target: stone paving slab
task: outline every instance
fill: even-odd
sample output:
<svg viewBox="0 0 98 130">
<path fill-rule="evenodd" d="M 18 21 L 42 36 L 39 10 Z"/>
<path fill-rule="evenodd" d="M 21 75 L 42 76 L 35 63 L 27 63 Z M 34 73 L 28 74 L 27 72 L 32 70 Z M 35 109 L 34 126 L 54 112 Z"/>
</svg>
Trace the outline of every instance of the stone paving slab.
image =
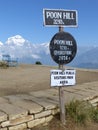
<svg viewBox="0 0 98 130">
<path fill-rule="evenodd" d="M 36 103 L 32 101 L 28 100 L 21 99 L 20 97 L 13 95 L 9 96 L 7 96 L 6 99 L 8 99 L 10 103 L 21 108 L 25 109 L 30 113 L 28 114 L 32 114 L 40 112 L 43 110 L 43 107 L 42 107 Z"/>
<path fill-rule="evenodd" d="M 0 111 L 1 111 L 7 114 L 9 119 L 14 119 L 22 116 L 26 116 L 28 112 L 27 111 L 23 109 L 8 103 L 2 103 L 4 104 L 0 104 Z"/>
<path fill-rule="evenodd" d="M 57 107 L 57 105 L 53 103 L 48 101 L 49 100 L 45 101 L 47 100 L 43 98 L 37 98 L 32 95 L 26 94 L 19 94 L 21 95 L 16 95 L 19 97 L 24 100 L 31 101 L 32 101 L 43 107 L 45 110 L 53 109 Z"/>
<path fill-rule="evenodd" d="M 43 90 L 32 92 L 28 93 L 30 94 L 37 97 L 37 96 L 41 95 L 44 96 L 42 95 L 49 96 L 58 96 L 58 88 L 52 88 L 45 90 L 43 92 Z"/>
<path fill-rule="evenodd" d="M 82 97 L 84 96 L 73 93 L 69 93 L 65 91 L 64 90 L 64 95 L 67 95 L 65 96 L 64 96 L 65 104 L 66 104 L 73 100 L 82 100 L 84 98 Z"/>
<path fill-rule="evenodd" d="M 31 92 L 30 95 L 33 95 L 35 97 L 45 101 L 46 102 L 50 102 L 56 104 L 58 104 L 59 99 L 58 95 L 58 91 L 55 89 L 50 89 L 43 91 Z"/>
<path fill-rule="evenodd" d="M 0 104 L 4 103 L 8 103 L 8 100 L 2 97 L 0 97 Z"/>
<path fill-rule="evenodd" d="M 39 91 L 31 92 L 29 93 L 35 97 L 43 97 L 41 96 L 49 97 L 54 96 L 52 97 L 58 96 L 58 90 L 56 89 L 48 89 L 44 91 L 43 90 Z"/>
<path fill-rule="evenodd" d="M 91 96 L 94 96 L 95 94 L 96 93 L 91 91 L 87 91 L 83 90 L 85 91 L 82 90 L 74 93 L 82 96 L 83 96 L 83 98 Z"/>
</svg>

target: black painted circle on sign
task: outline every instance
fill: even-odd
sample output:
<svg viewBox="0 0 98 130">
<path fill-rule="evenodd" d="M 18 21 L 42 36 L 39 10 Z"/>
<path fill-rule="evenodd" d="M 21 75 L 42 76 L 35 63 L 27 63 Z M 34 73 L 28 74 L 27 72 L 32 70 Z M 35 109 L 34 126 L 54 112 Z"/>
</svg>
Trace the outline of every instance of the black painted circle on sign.
<svg viewBox="0 0 98 130">
<path fill-rule="evenodd" d="M 77 50 L 77 45 L 75 40 L 73 36 L 70 34 L 66 32 L 59 32 L 55 34 L 52 39 L 51 38 L 49 49 L 50 47 L 50 52 L 51 56 L 55 62 L 62 65 L 65 64 L 70 63 L 74 58 L 76 54 Z"/>
</svg>

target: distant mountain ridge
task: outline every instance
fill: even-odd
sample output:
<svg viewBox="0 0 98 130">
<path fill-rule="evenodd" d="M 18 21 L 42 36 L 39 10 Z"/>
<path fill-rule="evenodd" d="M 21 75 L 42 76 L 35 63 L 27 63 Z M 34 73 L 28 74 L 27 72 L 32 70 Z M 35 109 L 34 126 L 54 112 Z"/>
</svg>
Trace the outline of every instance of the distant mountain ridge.
<svg viewBox="0 0 98 130">
<path fill-rule="evenodd" d="M 49 43 L 35 44 L 34 44 L 29 41 L 25 39 L 21 36 L 19 35 L 14 36 L 9 38 L 8 39 L 5 43 L 4 45 L 1 41 L 0 44 L 0 55 L 7 54 L 8 54 L 12 57 L 14 58 L 18 58 L 19 62 L 22 63 L 33 63 L 31 64 L 35 63 L 36 60 L 40 60 L 43 64 L 49 64 L 48 57 L 46 56 L 49 56 Z"/>
<path fill-rule="evenodd" d="M 17 36 L 9 37 L 8 40 L 4 43 L 0 42 L 0 59 L 2 59 L 2 55 L 4 54 L 8 54 L 13 58 L 18 58 L 18 61 L 21 63 L 28 63 L 33 64 L 37 61 L 39 61 L 43 63 L 41 64 L 52 65 L 56 65 L 56 64 L 52 59 L 50 55 L 49 48 L 49 43 L 45 43 L 37 44 L 32 43 L 29 41 L 25 39 L 21 36 L 19 35 L 15 35 Z M 78 46 L 77 51 L 76 57 L 74 58 L 72 62 L 67 65 L 78 67 L 87 68 L 98 68 L 98 46 Z"/>
</svg>

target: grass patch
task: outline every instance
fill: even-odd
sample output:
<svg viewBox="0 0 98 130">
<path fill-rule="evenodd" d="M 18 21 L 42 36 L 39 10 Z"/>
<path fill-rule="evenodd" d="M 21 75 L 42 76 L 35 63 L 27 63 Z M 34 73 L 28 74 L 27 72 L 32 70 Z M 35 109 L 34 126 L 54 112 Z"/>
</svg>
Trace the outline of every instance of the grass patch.
<svg viewBox="0 0 98 130">
<path fill-rule="evenodd" d="M 98 123 L 98 107 L 96 108 L 93 107 L 91 114 L 91 119 L 96 123 Z"/>
<path fill-rule="evenodd" d="M 71 119 L 72 121 L 78 124 L 84 125 L 88 123 L 86 122 L 95 121 L 93 122 L 98 122 L 98 109 L 94 107 L 88 102 L 86 101 L 73 100 L 68 104 L 66 106 L 66 110 L 67 118 Z"/>
</svg>

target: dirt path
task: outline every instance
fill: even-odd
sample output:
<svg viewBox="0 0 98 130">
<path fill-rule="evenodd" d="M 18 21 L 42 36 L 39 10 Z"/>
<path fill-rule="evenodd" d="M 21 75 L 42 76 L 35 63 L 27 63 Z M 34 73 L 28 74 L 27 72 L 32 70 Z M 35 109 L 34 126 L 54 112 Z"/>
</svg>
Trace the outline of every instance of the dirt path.
<svg viewBox="0 0 98 130">
<path fill-rule="evenodd" d="M 50 88 L 50 70 L 53 69 L 58 69 L 54 67 L 35 65 L 21 65 L 17 67 L 13 67 L 6 69 L 0 69 L 0 96 L 8 95 L 12 94 L 23 93 L 27 93 L 31 91 L 36 91 L 45 89 Z M 81 84 L 87 82 L 97 81 L 98 79 L 98 71 L 91 71 L 77 70 L 76 73 L 76 78 L 77 84 Z"/>
</svg>

